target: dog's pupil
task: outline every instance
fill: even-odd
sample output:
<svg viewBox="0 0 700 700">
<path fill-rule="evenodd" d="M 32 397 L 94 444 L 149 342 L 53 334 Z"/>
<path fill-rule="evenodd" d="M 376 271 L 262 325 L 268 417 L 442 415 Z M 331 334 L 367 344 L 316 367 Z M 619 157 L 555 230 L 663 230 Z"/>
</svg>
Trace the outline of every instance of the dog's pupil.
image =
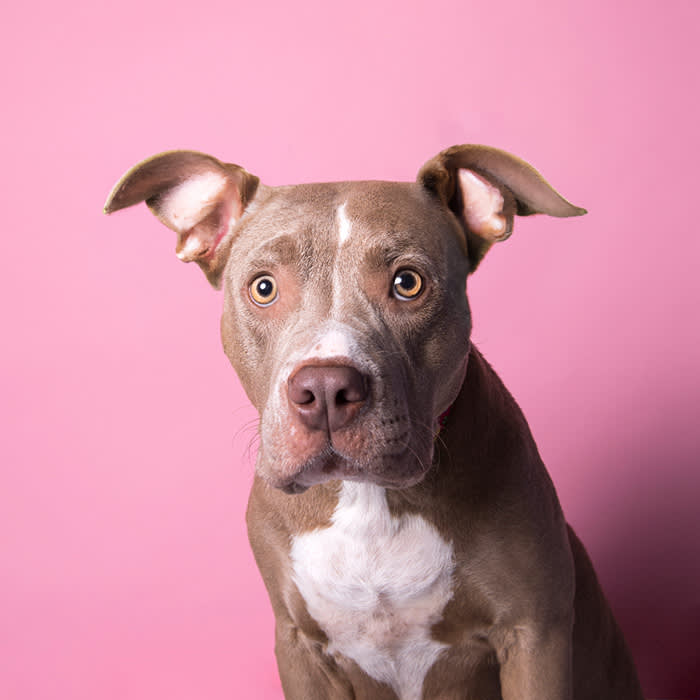
<svg viewBox="0 0 700 700">
<path fill-rule="evenodd" d="M 403 290 L 410 291 L 414 289 L 416 285 L 416 280 L 415 276 L 411 273 L 406 272 L 398 276 L 397 280 L 398 286 L 402 288 Z"/>
<path fill-rule="evenodd" d="M 263 279 L 258 282 L 257 289 L 260 296 L 265 297 L 269 296 L 272 292 L 272 282 L 268 279 Z"/>
</svg>

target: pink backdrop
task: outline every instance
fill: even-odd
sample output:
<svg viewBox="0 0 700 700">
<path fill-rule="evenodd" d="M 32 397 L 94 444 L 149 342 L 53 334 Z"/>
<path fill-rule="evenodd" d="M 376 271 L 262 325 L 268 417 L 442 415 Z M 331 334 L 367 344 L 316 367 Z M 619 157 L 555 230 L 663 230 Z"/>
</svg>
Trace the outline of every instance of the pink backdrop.
<svg viewBox="0 0 700 700">
<path fill-rule="evenodd" d="M 142 2 L 40 2 L 4 8 L 0 42 L 3 95 L 1 196 L 3 201 L 0 492 L 0 696 L 7 700 L 280 698 L 267 600 L 246 542 L 243 515 L 253 469 L 251 410 L 218 345 L 219 298 L 194 266 L 185 267 L 173 256 L 174 238 L 141 207 L 106 219 L 100 209 L 114 181 L 128 167 L 153 152 L 178 147 L 197 148 L 243 164 L 269 184 L 347 178 L 413 179 L 419 166 L 442 147 L 461 142 L 482 142 L 511 150 L 535 164 L 565 195 L 591 212 L 583 220 L 521 220 L 512 239 L 492 252 L 470 284 L 477 342 L 524 407 L 569 517 L 587 544 L 637 660 L 649 696 L 700 697 L 700 526 L 698 313 L 700 237 L 696 229 L 700 4 L 693 0 L 486 2 L 433 0 L 423 3 L 360 0 L 354 3 Z"/>
</svg>

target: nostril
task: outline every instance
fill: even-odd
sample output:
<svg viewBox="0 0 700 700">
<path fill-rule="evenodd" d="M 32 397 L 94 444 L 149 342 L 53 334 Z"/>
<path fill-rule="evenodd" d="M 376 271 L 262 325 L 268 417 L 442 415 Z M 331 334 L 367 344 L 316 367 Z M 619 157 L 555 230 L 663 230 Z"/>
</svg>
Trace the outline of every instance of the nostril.
<svg viewBox="0 0 700 700">
<path fill-rule="evenodd" d="M 353 378 L 353 381 L 348 382 L 348 386 L 344 387 L 337 391 L 335 398 L 335 404 L 340 406 L 364 401 L 367 397 L 367 391 L 364 381 L 360 375 L 356 378 Z"/>
<path fill-rule="evenodd" d="M 299 405 L 307 405 L 311 404 L 315 401 L 315 397 L 314 393 L 309 390 L 305 390 L 301 389 L 303 390 L 297 392 L 296 395 L 292 400 Z"/>
<path fill-rule="evenodd" d="M 366 381 L 366 377 L 356 369 L 352 367 L 338 367 L 334 369 L 334 373 L 330 378 L 330 382 L 333 386 L 335 403 L 338 406 L 362 402 L 366 400 L 368 393 Z"/>
<path fill-rule="evenodd" d="M 288 396 L 292 403 L 299 406 L 310 406 L 317 402 L 317 394 L 322 387 L 319 387 L 314 374 L 306 371 L 302 370 L 291 377 L 288 381 Z"/>
</svg>

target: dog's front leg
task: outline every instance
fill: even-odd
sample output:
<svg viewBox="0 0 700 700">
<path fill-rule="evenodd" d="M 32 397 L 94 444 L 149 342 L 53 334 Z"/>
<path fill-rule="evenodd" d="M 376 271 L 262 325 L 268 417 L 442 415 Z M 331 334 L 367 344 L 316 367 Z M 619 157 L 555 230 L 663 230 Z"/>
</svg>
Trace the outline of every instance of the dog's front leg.
<svg viewBox="0 0 700 700">
<path fill-rule="evenodd" d="M 321 643 L 309 638 L 291 622 L 282 622 L 278 620 L 276 626 L 276 644 L 275 649 L 280 677 L 286 700 L 353 700 L 355 696 L 351 685 L 344 673 L 330 656 L 325 653 Z"/>
<path fill-rule="evenodd" d="M 503 700 L 572 700 L 572 621 L 568 620 L 546 628 L 534 625 L 520 625 L 505 636 L 497 651 L 500 663 L 500 676 Z"/>
</svg>

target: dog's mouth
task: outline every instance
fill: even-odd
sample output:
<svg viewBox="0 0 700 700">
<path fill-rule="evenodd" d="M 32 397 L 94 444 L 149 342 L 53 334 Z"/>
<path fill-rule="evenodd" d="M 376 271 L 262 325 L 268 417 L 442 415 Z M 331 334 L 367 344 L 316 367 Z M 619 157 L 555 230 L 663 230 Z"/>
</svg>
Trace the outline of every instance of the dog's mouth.
<svg viewBox="0 0 700 700">
<path fill-rule="evenodd" d="M 400 451 L 394 451 L 376 456 L 369 462 L 344 455 L 329 442 L 325 448 L 302 464 L 292 476 L 274 485 L 287 494 L 301 494 L 311 487 L 328 481 L 343 480 L 372 483 L 382 487 L 400 489 L 412 486 L 420 482 L 432 465 L 432 449 L 422 458 L 418 456 L 416 450 L 407 445 Z"/>
</svg>

